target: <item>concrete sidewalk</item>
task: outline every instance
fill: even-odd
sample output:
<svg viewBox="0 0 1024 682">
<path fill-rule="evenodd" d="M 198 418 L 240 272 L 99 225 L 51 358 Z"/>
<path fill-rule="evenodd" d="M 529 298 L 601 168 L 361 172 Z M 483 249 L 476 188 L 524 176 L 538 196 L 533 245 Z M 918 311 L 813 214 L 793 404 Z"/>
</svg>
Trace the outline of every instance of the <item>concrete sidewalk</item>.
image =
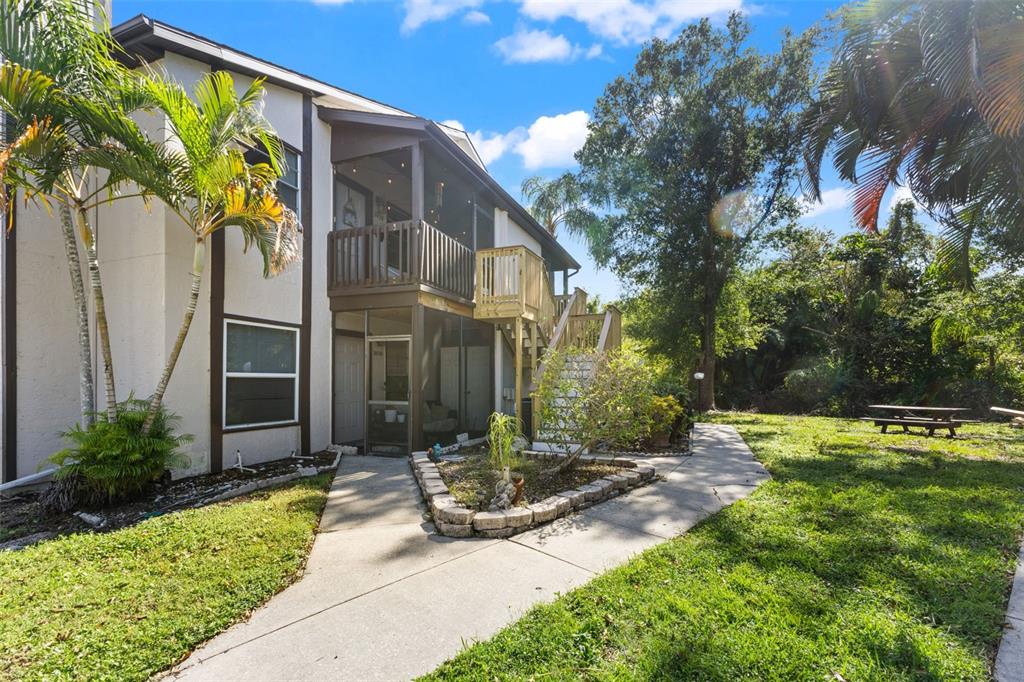
<svg viewBox="0 0 1024 682">
<path fill-rule="evenodd" d="M 404 680 L 428 672 L 473 641 L 488 638 L 536 604 L 585 583 L 597 573 L 627 561 L 634 554 L 684 532 L 725 505 L 749 495 L 768 475 L 732 427 L 702 424 L 695 431 L 693 457 L 648 458 L 664 480 L 506 540 L 454 539 L 434 535 L 432 524 L 424 520 L 417 487 L 406 460 L 365 457 L 344 457 L 330 494 L 304 577 L 237 625 L 205 644 L 174 670 L 174 676 L 189 680 Z"/>
</svg>

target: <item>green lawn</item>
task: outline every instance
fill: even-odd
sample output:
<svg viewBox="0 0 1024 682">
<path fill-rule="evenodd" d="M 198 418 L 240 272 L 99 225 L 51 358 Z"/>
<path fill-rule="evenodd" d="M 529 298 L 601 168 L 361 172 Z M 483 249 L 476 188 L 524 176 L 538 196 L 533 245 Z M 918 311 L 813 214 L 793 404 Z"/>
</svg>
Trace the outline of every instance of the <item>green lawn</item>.
<svg viewBox="0 0 1024 682">
<path fill-rule="evenodd" d="M 330 475 L 321 475 L 284 487 L 208 507 L 164 515 L 122 530 L 105 534 L 78 534 L 48 541 L 22 551 L 0 553 L 0 679 L 86 679 L 141 680 L 178 662 L 198 644 L 219 632 L 288 584 L 305 562 L 326 496 Z"/>
<path fill-rule="evenodd" d="M 735 425 L 774 477 L 748 498 L 716 514 L 684 536 L 658 546 L 550 604 L 539 606 L 489 641 L 472 646 L 426 679 L 616 679 L 815 680 L 988 679 L 999 638 L 1017 547 L 1024 525 L 1024 435 L 1002 426 L 970 426 L 959 440 L 882 434 L 859 422 L 828 419 L 726 414 L 716 420 Z"/>
</svg>

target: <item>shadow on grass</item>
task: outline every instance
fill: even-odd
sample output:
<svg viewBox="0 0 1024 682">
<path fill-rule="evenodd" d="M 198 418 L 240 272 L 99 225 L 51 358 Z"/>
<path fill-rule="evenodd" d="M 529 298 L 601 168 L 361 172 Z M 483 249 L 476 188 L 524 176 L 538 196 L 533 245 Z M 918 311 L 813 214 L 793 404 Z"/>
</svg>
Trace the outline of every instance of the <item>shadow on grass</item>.
<svg viewBox="0 0 1024 682">
<path fill-rule="evenodd" d="M 686 535 L 656 547 L 548 607 L 542 607 L 491 642 L 475 648 L 438 672 L 443 679 L 497 669 L 514 677 L 542 676 L 629 679 L 987 679 L 999 639 L 1019 537 L 1024 525 L 1024 460 L 993 458 L 991 450 L 1006 444 L 1002 438 L 973 433 L 954 441 L 883 436 L 856 422 L 730 414 L 718 420 L 738 425 L 745 440 L 773 477 L 750 497 L 705 520 Z M 953 452 L 967 444 L 981 459 Z"/>
</svg>

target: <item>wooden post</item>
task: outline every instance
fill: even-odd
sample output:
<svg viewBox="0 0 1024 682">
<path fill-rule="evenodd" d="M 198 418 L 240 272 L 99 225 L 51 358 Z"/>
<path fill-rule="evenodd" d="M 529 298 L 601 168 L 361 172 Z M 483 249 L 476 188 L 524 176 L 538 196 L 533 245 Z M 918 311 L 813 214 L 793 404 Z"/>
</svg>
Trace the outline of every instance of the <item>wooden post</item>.
<svg viewBox="0 0 1024 682">
<path fill-rule="evenodd" d="M 408 368 L 409 382 L 409 408 L 408 427 L 410 431 L 408 443 L 412 451 L 421 450 L 434 444 L 425 442 L 423 431 L 423 422 L 425 416 L 422 411 L 423 367 L 423 358 L 425 351 L 424 305 L 415 303 L 412 307 L 412 332 L 410 346 L 410 364 Z"/>
<path fill-rule="evenodd" d="M 522 419 L 522 380 L 523 360 L 522 356 L 523 344 L 523 322 L 521 317 L 516 317 L 514 322 L 515 336 L 515 409 L 514 414 L 518 419 Z"/>
<path fill-rule="evenodd" d="M 413 220 L 424 220 L 424 195 L 425 191 L 424 182 L 424 165 L 421 147 L 418 142 L 410 147 L 411 153 L 411 211 Z"/>
<path fill-rule="evenodd" d="M 537 368 L 539 348 L 538 341 L 539 343 L 538 322 L 531 322 L 531 384 L 536 386 L 537 378 Z M 535 440 L 537 436 L 540 406 L 538 398 L 534 397 L 532 399 L 531 421 L 530 430 Z"/>
</svg>

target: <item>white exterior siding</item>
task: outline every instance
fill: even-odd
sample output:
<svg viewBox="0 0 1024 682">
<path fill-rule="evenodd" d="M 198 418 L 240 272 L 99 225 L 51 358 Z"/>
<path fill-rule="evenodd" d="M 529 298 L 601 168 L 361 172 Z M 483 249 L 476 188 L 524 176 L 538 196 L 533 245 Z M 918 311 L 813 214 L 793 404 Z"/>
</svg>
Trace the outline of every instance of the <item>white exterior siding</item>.
<svg viewBox="0 0 1024 682">
<path fill-rule="evenodd" d="M 508 212 L 499 208 L 495 208 L 495 247 L 513 246 L 524 245 L 539 256 L 542 256 L 542 248 L 540 244 L 535 238 L 528 234 L 526 230 L 508 216 Z"/>
<path fill-rule="evenodd" d="M 16 411 L 17 477 L 26 476 L 46 467 L 46 458 L 64 446 L 58 433 L 80 420 L 79 359 L 77 336 L 77 317 L 60 227 L 55 213 L 51 216 L 42 208 L 24 205 L 18 198 L 16 231 L 8 239 L 14 240 L 17 260 L 16 333 L 17 402 Z"/>
<path fill-rule="evenodd" d="M 312 120 L 312 225 L 305 225 L 304 229 L 312 231 L 313 254 L 310 262 L 312 266 L 311 346 L 310 403 L 310 448 L 316 452 L 332 443 L 333 357 L 334 324 L 327 292 L 327 236 L 332 230 L 333 208 L 333 167 L 330 160 L 331 127 L 317 117 L 314 105 Z"/>
</svg>

